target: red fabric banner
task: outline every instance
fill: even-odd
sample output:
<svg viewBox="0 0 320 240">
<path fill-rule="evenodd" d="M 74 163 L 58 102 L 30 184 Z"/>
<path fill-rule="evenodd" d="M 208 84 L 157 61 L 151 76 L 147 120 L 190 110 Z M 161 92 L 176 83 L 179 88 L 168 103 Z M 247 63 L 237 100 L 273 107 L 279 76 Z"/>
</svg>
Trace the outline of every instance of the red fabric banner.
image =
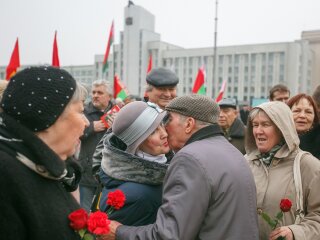
<svg viewBox="0 0 320 240">
<path fill-rule="evenodd" d="M 18 38 L 17 38 L 14 49 L 11 56 L 9 64 L 6 69 L 6 80 L 10 80 L 11 77 L 15 75 L 16 72 L 18 67 L 20 67 L 20 63 L 19 50 Z"/>
</svg>

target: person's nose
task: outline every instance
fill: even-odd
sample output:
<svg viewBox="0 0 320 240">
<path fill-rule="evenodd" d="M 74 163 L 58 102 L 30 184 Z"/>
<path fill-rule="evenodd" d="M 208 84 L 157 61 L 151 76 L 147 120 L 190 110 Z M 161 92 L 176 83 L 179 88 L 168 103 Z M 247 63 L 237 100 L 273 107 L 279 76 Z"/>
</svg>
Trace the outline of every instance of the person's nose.
<svg viewBox="0 0 320 240">
<path fill-rule="evenodd" d="M 257 125 L 254 129 L 254 130 L 256 134 L 260 134 L 263 133 L 263 130 L 261 126 L 259 125 L 258 127 Z"/>
<path fill-rule="evenodd" d="M 165 89 L 163 92 L 164 95 L 169 97 L 171 94 L 170 90 L 169 89 Z"/>
<path fill-rule="evenodd" d="M 304 118 L 306 116 L 305 111 L 300 111 L 298 114 L 298 116 Z"/>
<path fill-rule="evenodd" d="M 85 123 L 85 127 L 87 127 L 91 124 L 90 123 L 86 116 L 83 114 L 84 121 Z"/>
<path fill-rule="evenodd" d="M 161 138 L 165 138 L 168 137 L 167 131 L 166 130 L 164 126 L 160 126 L 160 131 L 161 135 L 160 133 Z"/>
</svg>

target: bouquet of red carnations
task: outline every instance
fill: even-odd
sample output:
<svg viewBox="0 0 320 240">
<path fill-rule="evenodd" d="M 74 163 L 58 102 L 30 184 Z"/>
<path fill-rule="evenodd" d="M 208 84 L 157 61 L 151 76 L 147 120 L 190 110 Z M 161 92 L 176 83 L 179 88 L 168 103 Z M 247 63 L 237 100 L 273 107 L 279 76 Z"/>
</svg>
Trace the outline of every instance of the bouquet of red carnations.
<svg viewBox="0 0 320 240">
<path fill-rule="evenodd" d="M 70 227 L 76 231 L 80 236 L 82 240 L 94 240 L 94 235 L 100 235 L 109 233 L 110 229 L 109 228 L 110 221 L 107 214 L 111 214 L 114 210 L 118 210 L 123 207 L 126 199 L 124 194 L 121 190 L 117 190 L 108 194 L 107 203 L 109 206 L 107 213 L 101 211 L 97 211 L 89 214 L 82 208 L 77 210 L 70 213 L 68 217 L 70 221 Z"/>
</svg>

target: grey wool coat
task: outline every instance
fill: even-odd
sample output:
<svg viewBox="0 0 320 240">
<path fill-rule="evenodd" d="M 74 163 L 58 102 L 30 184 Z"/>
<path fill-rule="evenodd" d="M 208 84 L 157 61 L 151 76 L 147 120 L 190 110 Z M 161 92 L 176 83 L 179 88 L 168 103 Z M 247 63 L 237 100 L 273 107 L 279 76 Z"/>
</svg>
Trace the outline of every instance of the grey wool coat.
<svg viewBox="0 0 320 240">
<path fill-rule="evenodd" d="M 164 180 L 164 184 L 162 204 L 158 211 L 156 223 L 147 226 L 137 227 L 120 226 L 116 233 L 116 239 L 121 240 L 146 239 L 187 240 L 198 239 L 207 240 L 220 239 L 237 240 L 241 239 L 252 240 L 258 240 L 258 227 L 256 211 L 256 193 L 253 177 L 247 163 L 241 153 L 225 139 L 219 126 L 215 124 L 201 129 L 192 136 L 184 147 L 175 155 L 170 164 Z"/>
</svg>

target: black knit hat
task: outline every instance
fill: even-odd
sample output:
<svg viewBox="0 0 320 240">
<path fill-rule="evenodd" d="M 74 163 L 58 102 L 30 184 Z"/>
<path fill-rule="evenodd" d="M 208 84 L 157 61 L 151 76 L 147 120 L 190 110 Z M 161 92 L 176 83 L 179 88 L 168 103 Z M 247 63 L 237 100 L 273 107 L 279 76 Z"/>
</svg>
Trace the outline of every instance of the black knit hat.
<svg viewBox="0 0 320 240">
<path fill-rule="evenodd" d="M 168 112 L 174 112 L 205 122 L 214 124 L 218 122 L 218 118 L 220 112 L 218 104 L 212 99 L 206 96 L 193 94 L 192 95 L 188 95 L 177 97 L 171 101 L 169 103 L 165 108 Z"/>
<path fill-rule="evenodd" d="M 49 127 L 57 120 L 71 99 L 76 89 L 76 82 L 72 76 L 66 71 L 59 68 L 48 66 L 42 66 L 40 67 L 30 67 L 19 72 L 11 78 L 2 98 L 1 105 L 3 112 L 9 115 L 34 132 L 40 131 Z"/>
</svg>

